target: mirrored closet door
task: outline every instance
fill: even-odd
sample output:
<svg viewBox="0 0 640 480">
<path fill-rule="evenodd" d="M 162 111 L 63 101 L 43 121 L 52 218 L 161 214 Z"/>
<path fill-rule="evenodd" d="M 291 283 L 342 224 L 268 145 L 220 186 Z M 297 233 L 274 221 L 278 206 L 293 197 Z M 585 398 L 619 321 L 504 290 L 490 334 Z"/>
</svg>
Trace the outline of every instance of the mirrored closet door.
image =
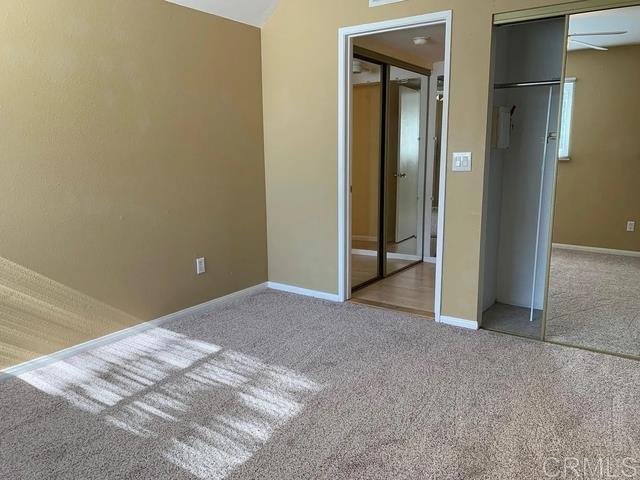
<svg viewBox="0 0 640 480">
<path fill-rule="evenodd" d="M 413 70 L 390 64 L 388 58 L 362 48 L 354 48 L 352 85 L 353 118 L 351 210 L 352 226 L 351 272 L 351 289 L 356 290 L 422 262 L 425 242 L 424 235 L 427 141 L 426 134 L 429 111 L 430 71 L 418 66 Z"/>
<path fill-rule="evenodd" d="M 381 258 L 379 254 L 381 241 L 379 216 L 381 193 L 381 173 L 382 152 L 381 147 L 383 132 L 384 69 L 382 65 L 358 58 L 353 60 L 353 84 L 352 99 L 353 105 L 352 134 L 352 234 L 351 277 L 352 287 L 357 287 L 379 278 L 380 262 Z"/>
<path fill-rule="evenodd" d="M 425 182 L 424 178 L 426 142 L 421 138 L 420 131 L 426 131 L 426 116 L 421 114 L 424 105 L 428 100 L 428 77 L 391 65 L 388 92 L 388 126 L 386 163 L 385 206 L 386 241 L 385 246 L 385 275 L 391 274 L 418 262 L 422 262 Z"/>
<path fill-rule="evenodd" d="M 640 219 L 640 93 L 640 5 L 571 15 L 569 19 L 569 35 L 566 56 L 566 80 L 563 99 L 550 265 L 545 340 L 620 355 L 640 358 L 640 230 L 636 224 Z"/>
<path fill-rule="evenodd" d="M 640 229 L 640 136 L 636 130 L 640 120 L 640 5 L 591 11 L 586 3 L 574 2 L 562 17 L 502 24 L 494 27 L 491 154 L 487 159 L 483 224 L 482 328 L 640 359 Z"/>
</svg>

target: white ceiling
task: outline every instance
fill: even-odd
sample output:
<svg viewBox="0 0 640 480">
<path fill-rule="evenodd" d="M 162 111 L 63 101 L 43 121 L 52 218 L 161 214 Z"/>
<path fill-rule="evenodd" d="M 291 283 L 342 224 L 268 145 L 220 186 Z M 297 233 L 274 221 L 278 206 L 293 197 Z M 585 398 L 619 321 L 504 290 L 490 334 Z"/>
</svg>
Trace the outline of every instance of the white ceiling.
<svg viewBox="0 0 640 480">
<path fill-rule="evenodd" d="M 403 58 L 417 65 L 430 67 L 435 62 L 444 60 L 445 35 L 446 29 L 444 24 L 440 24 L 416 28 L 399 30 L 367 36 L 359 37 L 354 41 L 356 45 L 386 54 L 393 57 L 395 53 L 402 54 Z M 416 46 L 413 42 L 413 38 L 422 36 L 429 37 L 428 44 Z"/>
<path fill-rule="evenodd" d="M 578 40 L 599 46 L 606 47 L 611 47 L 635 44 L 640 44 L 640 7 L 628 7 L 573 15 L 570 18 L 569 33 L 586 33 L 595 32 L 628 31 L 626 35 L 604 36 L 584 36 L 574 37 Z M 569 50 L 575 50 L 587 48 L 570 42 L 569 46 Z"/>
<path fill-rule="evenodd" d="M 166 0 L 172 3 L 230 19 L 240 22 L 262 28 L 277 5 L 278 0 Z"/>
</svg>

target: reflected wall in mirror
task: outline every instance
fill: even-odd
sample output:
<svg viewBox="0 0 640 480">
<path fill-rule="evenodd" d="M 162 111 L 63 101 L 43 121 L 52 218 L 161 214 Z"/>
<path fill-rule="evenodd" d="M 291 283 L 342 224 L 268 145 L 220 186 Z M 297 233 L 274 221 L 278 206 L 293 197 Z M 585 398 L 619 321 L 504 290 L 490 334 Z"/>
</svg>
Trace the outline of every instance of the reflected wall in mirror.
<svg viewBox="0 0 640 480">
<path fill-rule="evenodd" d="M 382 69 L 380 65 L 354 58 L 353 65 L 353 94 L 352 181 L 352 273 L 351 278 L 352 288 L 380 277 L 378 254 L 379 248 L 380 174 L 381 164 L 382 94 Z"/>
<path fill-rule="evenodd" d="M 553 242 L 547 307 L 546 340 L 612 353 L 640 357 L 640 231 L 637 227 L 640 220 L 640 59 L 640 6 L 571 16 L 569 30 L 570 38 L 566 64 L 567 87 L 564 96 L 553 227 Z"/>
</svg>

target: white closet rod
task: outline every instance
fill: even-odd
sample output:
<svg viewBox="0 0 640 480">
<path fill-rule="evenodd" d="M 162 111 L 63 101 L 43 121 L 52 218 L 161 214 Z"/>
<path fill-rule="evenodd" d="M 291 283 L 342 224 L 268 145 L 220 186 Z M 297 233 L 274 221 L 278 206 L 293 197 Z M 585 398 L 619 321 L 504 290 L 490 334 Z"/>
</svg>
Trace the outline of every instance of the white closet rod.
<svg viewBox="0 0 640 480">
<path fill-rule="evenodd" d="M 561 85 L 561 79 L 553 80 L 536 81 L 526 82 L 507 83 L 495 84 L 494 87 L 496 89 L 514 88 L 527 87 L 548 86 Z"/>
</svg>

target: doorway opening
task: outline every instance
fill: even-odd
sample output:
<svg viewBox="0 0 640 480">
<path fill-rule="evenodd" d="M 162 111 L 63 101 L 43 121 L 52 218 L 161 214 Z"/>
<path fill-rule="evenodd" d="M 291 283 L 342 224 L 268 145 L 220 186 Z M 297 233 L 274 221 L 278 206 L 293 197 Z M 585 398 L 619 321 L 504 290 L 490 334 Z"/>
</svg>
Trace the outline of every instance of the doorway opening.
<svg viewBox="0 0 640 480">
<path fill-rule="evenodd" d="M 347 192 L 341 202 L 341 268 L 340 297 L 364 303 L 408 311 L 438 319 L 442 245 L 445 169 L 439 166 L 444 154 L 448 100 L 449 12 L 341 30 L 343 52 L 341 77 L 345 82 L 341 97 L 341 169 Z"/>
</svg>

